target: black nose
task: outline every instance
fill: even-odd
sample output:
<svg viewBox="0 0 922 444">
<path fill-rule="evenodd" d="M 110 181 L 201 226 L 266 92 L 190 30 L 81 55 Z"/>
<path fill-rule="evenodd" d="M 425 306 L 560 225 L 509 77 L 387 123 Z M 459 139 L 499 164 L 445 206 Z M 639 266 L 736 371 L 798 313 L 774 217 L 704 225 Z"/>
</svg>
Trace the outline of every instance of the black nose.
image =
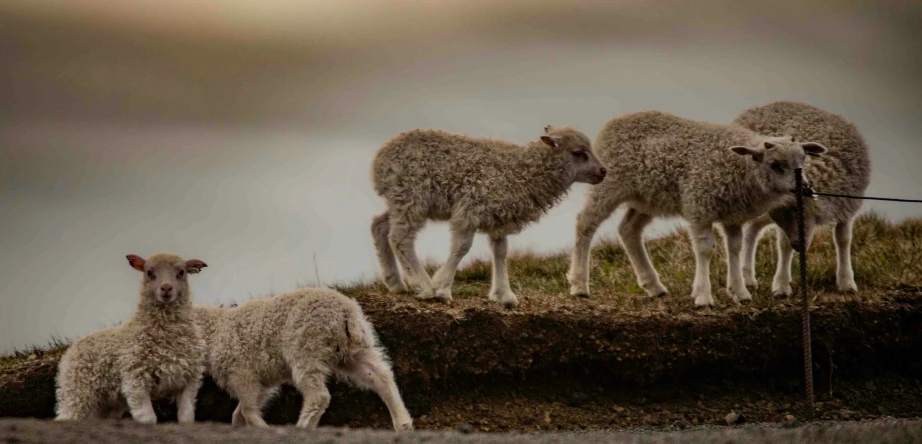
<svg viewBox="0 0 922 444">
<path fill-rule="evenodd" d="M 600 167 L 599 171 L 601 175 L 606 175 L 607 173 L 607 169 L 603 167 Z"/>
</svg>

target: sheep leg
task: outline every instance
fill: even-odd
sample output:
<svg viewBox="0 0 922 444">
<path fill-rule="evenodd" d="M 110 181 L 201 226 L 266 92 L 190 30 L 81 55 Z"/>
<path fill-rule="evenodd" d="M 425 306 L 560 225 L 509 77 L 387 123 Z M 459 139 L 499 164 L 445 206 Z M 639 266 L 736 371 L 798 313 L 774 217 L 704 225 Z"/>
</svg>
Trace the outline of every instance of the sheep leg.
<svg viewBox="0 0 922 444">
<path fill-rule="evenodd" d="M 295 370 L 293 374 L 297 375 L 294 380 L 294 384 L 301 393 L 303 397 L 302 409 L 298 420 L 295 426 L 303 428 L 314 429 L 318 426 L 321 417 L 328 407 L 330 400 L 330 395 L 326 385 L 326 374 L 321 370 L 306 372 Z"/>
<path fill-rule="evenodd" d="M 776 242 L 778 251 L 778 260 L 772 286 L 772 296 L 777 297 L 786 297 L 793 295 L 792 282 L 792 276 L 791 272 L 794 249 L 790 240 L 786 233 L 782 230 L 777 230 Z M 806 248 L 808 249 L 812 242 L 813 231 L 808 223 L 805 227 L 805 236 Z"/>
<path fill-rule="evenodd" d="M 518 301 L 516 295 L 512 292 L 509 280 L 507 266 L 508 241 L 506 236 L 491 236 L 490 239 L 492 254 L 492 279 L 491 288 L 488 296 L 491 301 L 495 301 L 507 308 L 512 308 L 518 305 Z"/>
<path fill-rule="evenodd" d="M 837 255 L 837 286 L 839 291 L 846 292 L 857 292 L 857 286 L 854 279 L 854 273 L 851 261 L 851 245 L 852 239 L 853 219 L 849 218 L 846 222 L 836 222 L 834 239 Z"/>
<path fill-rule="evenodd" d="M 621 243 L 626 252 L 634 270 L 637 281 L 645 290 L 649 296 L 658 297 L 668 294 L 666 287 L 662 284 L 660 278 L 651 261 L 642 239 L 643 229 L 654 219 L 650 215 L 643 213 L 633 208 L 629 208 L 622 220 L 618 230 Z"/>
<path fill-rule="evenodd" d="M 767 213 L 746 223 L 743 229 L 742 262 L 742 271 L 746 287 L 757 288 L 758 284 L 755 272 L 756 254 L 759 240 L 763 232 L 764 228 L 773 223 L 771 218 Z"/>
<path fill-rule="evenodd" d="M 389 211 L 387 211 L 373 218 L 371 230 L 377 255 L 382 272 L 383 279 L 385 284 L 391 292 L 398 293 L 404 293 L 408 292 L 408 287 L 401 278 L 397 261 L 395 254 L 388 239 L 389 231 L 390 233 Z"/>
<path fill-rule="evenodd" d="M 258 401 L 259 411 L 262 412 L 267 402 L 274 394 L 278 387 L 269 387 L 263 389 L 260 393 Z M 242 403 L 238 402 L 237 406 L 232 416 L 232 425 L 237 426 L 243 426 L 247 424 L 245 417 L 243 415 L 241 407 Z"/>
<path fill-rule="evenodd" d="M 471 248 L 476 231 L 465 227 L 460 224 L 452 223 L 451 230 L 451 251 L 449 257 L 439 270 L 432 277 L 432 283 L 438 300 L 447 302 L 452 300 L 451 290 L 454 277 L 461 261 Z"/>
<path fill-rule="evenodd" d="M 107 419 L 121 419 L 128 410 L 128 406 L 126 400 L 121 396 L 119 396 L 114 403 L 110 408 L 106 415 Z"/>
<path fill-rule="evenodd" d="M 622 201 L 608 197 L 600 188 L 601 184 L 590 188 L 583 208 L 577 217 L 575 245 L 572 254 L 570 267 L 566 275 L 570 286 L 570 296 L 589 297 L 589 273 L 591 246 L 592 239 L 599 226 L 611 215 Z"/>
<path fill-rule="evenodd" d="M 251 378 L 236 376 L 232 376 L 228 381 L 228 391 L 239 400 L 238 407 L 246 425 L 261 427 L 269 427 L 261 415 L 260 394 L 264 390 L 259 381 L 255 378 Z M 242 425 L 238 419 L 237 425 Z M 235 410 L 235 416 L 238 416 Z"/>
<path fill-rule="evenodd" d="M 127 377 L 122 385 L 122 390 L 129 408 L 131 414 L 135 421 L 146 424 L 156 424 L 157 420 L 156 414 L 153 408 L 149 391 L 143 383 Z"/>
<path fill-rule="evenodd" d="M 391 415 L 393 428 L 398 431 L 414 430 L 412 418 L 405 406 L 395 381 L 392 370 L 378 352 L 370 350 L 365 352 L 358 354 L 351 360 L 337 368 L 338 373 L 359 387 L 373 390 L 380 397 L 387 407 Z"/>
<path fill-rule="evenodd" d="M 714 305 L 715 304 L 711 290 L 710 275 L 710 263 L 713 253 L 715 242 L 712 224 L 708 224 L 692 223 L 689 230 L 691 241 L 696 258 L 696 271 L 692 291 L 692 296 L 694 299 L 696 307 L 700 308 Z"/>
<path fill-rule="evenodd" d="M 177 421 L 180 423 L 193 423 L 195 420 L 195 410 L 197 394 L 201 384 L 201 378 L 199 378 L 187 384 L 186 386 L 180 393 L 177 400 Z"/>
<path fill-rule="evenodd" d="M 430 299 L 435 297 L 432 282 L 428 274 L 419 260 L 414 247 L 416 233 L 421 228 L 421 224 L 411 224 L 406 217 L 398 217 L 393 213 L 391 213 L 389 234 L 388 239 L 392 249 L 396 255 L 397 259 L 404 269 L 408 281 L 416 284 L 419 288 L 416 298 L 423 299 Z"/>
<path fill-rule="evenodd" d="M 752 298 L 750 293 L 746 287 L 740 262 L 740 255 L 742 247 L 743 233 L 742 226 L 733 224 L 728 225 L 723 225 L 726 252 L 727 256 L 727 291 L 731 298 L 736 302 L 743 303 L 751 301 Z"/>
</svg>

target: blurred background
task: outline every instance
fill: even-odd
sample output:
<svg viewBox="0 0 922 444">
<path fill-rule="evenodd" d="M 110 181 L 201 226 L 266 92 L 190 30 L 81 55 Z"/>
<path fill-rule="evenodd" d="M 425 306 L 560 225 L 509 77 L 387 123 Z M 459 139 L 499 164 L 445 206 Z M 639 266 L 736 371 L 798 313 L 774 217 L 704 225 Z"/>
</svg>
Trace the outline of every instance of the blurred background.
<svg viewBox="0 0 922 444">
<path fill-rule="evenodd" d="M 604 122 L 622 113 L 658 109 L 697 119 L 728 122 L 742 109 L 781 99 L 804 101 L 841 114 L 857 124 L 871 146 L 874 172 L 868 194 L 914 198 L 921 195 L 922 43 L 922 1 L 830 1 L 606 0 L 325 1 L 237 0 L 5 0 L 0 5 L 0 213 L 0 352 L 47 341 L 53 334 L 73 338 L 126 319 L 134 309 L 139 278 L 123 256 L 168 251 L 205 260 L 210 266 L 192 280 L 198 302 L 238 301 L 321 281 L 326 284 L 376 278 L 378 270 L 369 229 L 371 217 L 385 208 L 370 184 L 370 162 L 376 149 L 399 132 L 420 126 L 526 143 L 540 135 L 545 125 L 574 125 L 594 138 Z M 511 239 L 511 249 L 551 253 L 571 248 L 575 218 L 588 185 L 576 184 L 566 200 L 540 222 Z M 421 256 L 442 262 L 449 251 L 446 226 L 429 225 L 416 246 Z M 922 216 L 922 206 L 871 202 L 865 205 L 895 220 Z M 488 257 L 487 242 L 479 235 L 468 259 Z M 649 236 L 672 231 L 680 220 L 657 221 Z M 611 238 L 622 213 L 618 211 L 599 232 Z"/>
</svg>

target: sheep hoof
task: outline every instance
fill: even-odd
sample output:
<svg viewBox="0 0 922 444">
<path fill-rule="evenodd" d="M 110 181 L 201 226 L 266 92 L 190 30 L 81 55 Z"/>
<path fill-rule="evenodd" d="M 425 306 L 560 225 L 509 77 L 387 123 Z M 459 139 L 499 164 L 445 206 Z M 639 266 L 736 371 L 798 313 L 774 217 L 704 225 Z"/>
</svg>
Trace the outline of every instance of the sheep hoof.
<svg viewBox="0 0 922 444">
<path fill-rule="evenodd" d="M 513 300 L 509 300 L 502 302 L 503 307 L 506 309 L 512 309 L 516 308 L 519 304 L 519 302 L 515 299 L 511 299 Z"/>
<path fill-rule="evenodd" d="M 792 287 L 789 284 L 784 286 L 776 286 L 772 291 L 772 296 L 776 298 L 783 298 L 790 297 L 793 293 Z"/>
<path fill-rule="evenodd" d="M 704 288 L 702 289 L 693 290 L 692 295 L 696 307 L 700 308 L 705 307 L 709 307 L 714 305 L 714 301 L 713 297 L 708 289 Z"/>
<path fill-rule="evenodd" d="M 730 294 L 732 299 L 736 302 L 740 304 L 748 303 L 753 299 L 749 291 L 744 286 L 741 290 L 735 291 L 728 289 L 728 293 Z"/>
<path fill-rule="evenodd" d="M 668 294 L 669 294 L 667 290 L 663 290 L 653 295 L 654 300 L 655 299 L 662 298 L 668 296 Z"/>
<path fill-rule="evenodd" d="M 413 431 L 414 429 L 412 422 L 410 422 L 399 425 L 396 429 L 398 432 L 403 431 Z"/>
<path fill-rule="evenodd" d="M 385 283 L 390 293 L 405 294 L 410 292 L 408 287 L 405 283 L 401 282 L 399 284 Z"/>
<path fill-rule="evenodd" d="M 569 294 L 574 297 L 587 298 L 591 298 L 590 292 L 587 287 L 584 289 L 579 286 L 571 285 L 570 289 Z"/>
<path fill-rule="evenodd" d="M 856 284 L 853 280 L 851 281 L 840 281 L 837 285 L 839 292 L 846 293 L 857 293 L 858 289 Z"/>
<path fill-rule="evenodd" d="M 754 278 L 745 278 L 745 287 L 748 289 L 757 289 L 758 287 L 758 283 L 756 279 Z"/>
<path fill-rule="evenodd" d="M 452 299 L 451 287 L 441 288 L 435 290 L 435 294 L 434 299 L 441 302 L 450 302 L 453 298 Z"/>
</svg>

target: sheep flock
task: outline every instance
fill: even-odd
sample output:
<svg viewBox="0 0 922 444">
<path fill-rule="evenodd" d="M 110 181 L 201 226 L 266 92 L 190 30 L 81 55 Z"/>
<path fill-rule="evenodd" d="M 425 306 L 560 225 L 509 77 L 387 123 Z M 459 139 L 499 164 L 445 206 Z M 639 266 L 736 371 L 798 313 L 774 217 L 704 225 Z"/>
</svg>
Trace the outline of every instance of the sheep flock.
<svg viewBox="0 0 922 444">
<path fill-rule="evenodd" d="M 547 126 L 526 144 L 425 129 L 405 131 L 383 144 L 371 162 L 372 184 L 386 208 L 372 219 L 370 229 L 384 285 L 390 292 L 411 294 L 407 298 L 451 303 L 453 279 L 477 232 L 487 235 L 492 255 L 492 282 L 487 298 L 510 310 L 521 304 L 512 289 L 506 263 L 510 237 L 538 220 L 564 198 L 574 183 L 589 184 L 585 202 L 575 219 L 575 243 L 565 277 L 570 286 L 569 297 L 589 297 L 590 246 L 597 229 L 619 208 L 626 209 L 617 231 L 639 285 L 651 298 L 667 294 L 642 240 L 644 228 L 658 217 L 681 217 L 686 222 L 697 264 L 689 302 L 700 308 L 714 306 L 709 266 L 716 247 L 715 227 L 722 233 L 726 255 L 728 296 L 739 304 L 752 300 L 750 289 L 758 284 L 753 263 L 759 238 L 769 226 L 777 226 L 778 258 L 771 288 L 776 297 L 790 297 L 792 252 L 808 248 L 817 225 L 834 224 L 838 267 L 835 278 L 839 291 L 857 292 L 851 261 L 851 229 L 861 201 L 835 198 L 805 201 L 805 245 L 797 241 L 795 174 L 801 170 L 806 183 L 820 191 L 862 196 L 869 183 L 871 168 L 867 145 L 856 127 L 841 116 L 804 103 L 781 101 L 744 110 L 730 123 L 705 122 L 654 110 L 627 113 L 607 121 L 593 142 L 586 134 L 570 126 Z M 141 423 L 157 423 L 151 401 L 165 397 L 176 402 L 179 423 L 195 422 L 196 396 L 206 374 L 238 402 L 232 417 L 233 425 L 268 427 L 260 412 L 282 384 L 292 385 L 304 396 L 297 427 L 315 428 L 331 400 L 326 381 L 332 376 L 376 393 L 387 406 L 396 432 L 413 430 L 413 420 L 402 399 L 388 356 L 358 302 L 332 289 L 305 288 L 227 308 L 196 304 L 187 279 L 207 266 L 203 261 L 160 252 L 147 258 L 128 254 L 128 264 L 141 275 L 136 312 L 121 325 L 92 333 L 72 343 L 60 360 L 56 381 L 56 421 L 129 416 Z M 447 222 L 451 236 L 450 255 L 431 277 L 415 252 L 415 237 L 429 221 Z"/>
</svg>

